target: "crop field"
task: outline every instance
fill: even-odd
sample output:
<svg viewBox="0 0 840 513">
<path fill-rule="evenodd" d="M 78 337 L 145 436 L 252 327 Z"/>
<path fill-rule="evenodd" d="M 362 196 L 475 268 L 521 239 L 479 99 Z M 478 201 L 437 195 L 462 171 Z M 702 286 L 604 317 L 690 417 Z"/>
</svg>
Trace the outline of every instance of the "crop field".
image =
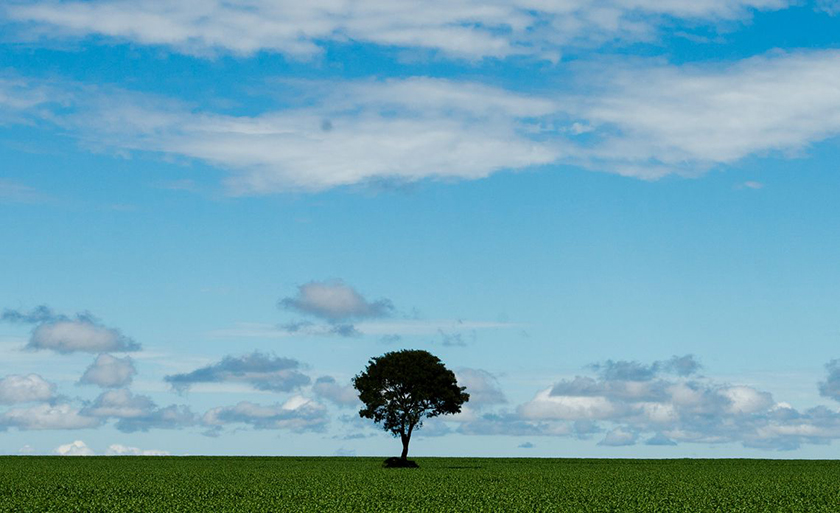
<svg viewBox="0 0 840 513">
<path fill-rule="evenodd" d="M 0 462 L 0 511 L 467 511 L 840 511 L 840 461 L 718 460 L 622 460 L 418 458 L 419 469 L 380 469 L 382 458 L 175 457 L 1 457 Z"/>
</svg>

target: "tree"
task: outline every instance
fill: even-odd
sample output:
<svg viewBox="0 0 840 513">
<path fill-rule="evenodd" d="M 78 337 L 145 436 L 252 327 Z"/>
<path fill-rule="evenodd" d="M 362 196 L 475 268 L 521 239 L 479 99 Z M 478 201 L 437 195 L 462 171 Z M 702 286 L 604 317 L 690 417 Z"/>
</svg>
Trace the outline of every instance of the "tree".
<svg viewBox="0 0 840 513">
<path fill-rule="evenodd" d="M 365 370 L 353 378 L 353 383 L 364 406 L 359 413 L 360 417 L 372 419 L 395 437 L 399 436 L 402 442 L 401 460 L 406 461 L 410 439 L 414 430 L 421 428 L 423 418 L 430 418 L 445 414 L 454 414 L 461 411 L 461 405 L 469 400 L 469 394 L 464 392 L 465 387 L 459 387 L 453 372 L 447 369 L 437 357 L 424 350 L 403 350 L 387 353 L 382 356 L 371 358 Z"/>
</svg>

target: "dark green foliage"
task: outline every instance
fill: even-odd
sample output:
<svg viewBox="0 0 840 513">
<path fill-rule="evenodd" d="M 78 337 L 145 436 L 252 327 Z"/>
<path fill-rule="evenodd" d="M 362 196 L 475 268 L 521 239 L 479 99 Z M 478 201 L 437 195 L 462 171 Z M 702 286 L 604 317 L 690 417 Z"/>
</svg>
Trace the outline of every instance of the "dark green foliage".
<svg viewBox="0 0 840 513">
<path fill-rule="evenodd" d="M 67 511 L 91 512 L 164 511 L 199 512 L 269 511 L 304 512 L 450 511 L 454 512 L 609 511 L 694 511 L 745 512 L 768 511 L 840 511 L 840 461 L 720 460 L 604 460 L 420 458 L 421 469 L 389 470 L 381 468 L 381 458 L 101 457 L 0 457 L 0 512 Z"/>
<path fill-rule="evenodd" d="M 464 392 L 465 387 L 459 387 L 453 372 L 447 369 L 437 357 L 424 350 L 401 350 L 371 359 L 364 371 L 353 379 L 353 385 L 359 392 L 359 397 L 365 406 L 359 411 L 360 417 L 372 419 L 396 437 L 400 437 L 403 445 L 402 460 L 407 457 L 409 440 L 414 430 L 422 427 L 422 419 L 461 412 L 461 404 L 469 400 L 469 394 Z"/>
</svg>

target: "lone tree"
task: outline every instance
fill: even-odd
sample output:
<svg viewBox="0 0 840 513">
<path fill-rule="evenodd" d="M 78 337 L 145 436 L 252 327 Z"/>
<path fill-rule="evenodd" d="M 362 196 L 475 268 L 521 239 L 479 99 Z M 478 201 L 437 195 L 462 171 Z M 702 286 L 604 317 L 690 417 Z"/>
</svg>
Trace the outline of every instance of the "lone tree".
<svg viewBox="0 0 840 513">
<path fill-rule="evenodd" d="M 422 427 L 422 418 L 430 418 L 445 414 L 454 414 L 461 411 L 461 405 L 470 399 L 464 387 L 459 387 L 453 372 L 447 369 L 437 357 L 424 350 L 403 350 L 387 353 L 382 356 L 371 358 L 365 370 L 353 378 L 353 385 L 359 392 L 359 398 L 365 405 L 358 414 L 382 424 L 383 429 L 401 438 L 403 448 L 400 459 L 406 462 L 410 438 L 414 430 Z"/>
</svg>

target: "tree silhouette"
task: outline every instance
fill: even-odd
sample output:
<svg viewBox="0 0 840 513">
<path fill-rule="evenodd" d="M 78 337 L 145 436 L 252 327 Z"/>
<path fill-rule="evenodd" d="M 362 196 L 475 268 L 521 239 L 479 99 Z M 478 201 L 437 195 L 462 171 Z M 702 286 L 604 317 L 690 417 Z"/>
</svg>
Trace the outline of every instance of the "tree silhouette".
<svg viewBox="0 0 840 513">
<path fill-rule="evenodd" d="M 437 357 L 424 350 L 403 350 L 387 353 L 382 356 L 371 358 L 365 370 L 353 378 L 353 385 L 359 392 L 359 397 L 365 406 L 360 410 L 359 416 L 373 420 L 402 441 L 401 461 L 406 461 L 410 439 L 414 430 L 421 428 L 423 418 L 429 418 L 444 414 L 454 414 L 461 411 L 461 405 L 469 400 L 469 394 L 464 392 L 465 387 L 459 387 L 453 372 L 447 369 Z"/>
</svg>

